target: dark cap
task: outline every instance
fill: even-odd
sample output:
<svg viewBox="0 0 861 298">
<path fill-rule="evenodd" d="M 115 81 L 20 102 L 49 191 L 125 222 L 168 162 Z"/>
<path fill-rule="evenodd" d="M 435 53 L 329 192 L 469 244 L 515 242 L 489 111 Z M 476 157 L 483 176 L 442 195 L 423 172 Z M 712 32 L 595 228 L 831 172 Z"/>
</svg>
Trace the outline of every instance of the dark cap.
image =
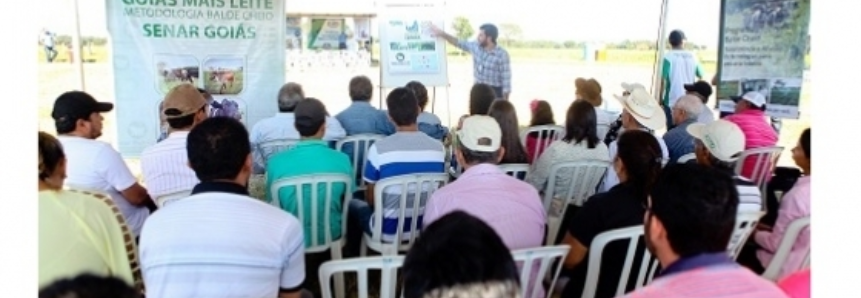
<svg viewBox="0 0 861 298">
<path fill-rule="evenodd" d="M 676 44 L 681 43 L 684 39 L 685 41 L 686 37 L 683 31 L 679 30 L 673 30 L 669 35 L 669 42 L 672 44 Z"/>
<path fill-rule="evenodd" d="M 295 125 L 296 127 L 313 128 L 319 129 L 320 126 L 324 124 L 328 114 L 324 105 L 320 100 L 313 98 L 303 98 L 305 99 L 299 100 L 294 111 Z"/>
<path fill-rule="evenodd" d="M 113 111 L 113 103 L 102 102 L 98 102 L 90 94 L 80 91 L 70 91 L 60 95 L 55 101 L 52 113 L 52 118 L 56 121 L 75 121 L 79 119 L 89 119 L 90 115 L 95 112 L 100 113 Z"/>
<path fill-rule="evenodd" d="M 694 92 L 702 96 L 703 98 L 708 99 L 712 95 L 713 91 L 711 85 L 707 82 L 701 80 L 691 84 L 685 84 L 684 87 L 685 91 Z"/>
</svg>

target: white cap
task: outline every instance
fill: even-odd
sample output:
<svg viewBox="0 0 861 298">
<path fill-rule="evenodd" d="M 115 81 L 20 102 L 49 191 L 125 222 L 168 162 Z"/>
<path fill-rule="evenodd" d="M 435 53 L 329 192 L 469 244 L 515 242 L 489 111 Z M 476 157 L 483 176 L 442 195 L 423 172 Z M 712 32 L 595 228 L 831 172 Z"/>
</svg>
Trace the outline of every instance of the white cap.
<svg viewBox="0 0 861 298">
<path fill-rule="evenodd" d="M 664 128 L 666 125 L 666 116 L 663 110 L 658 104 L 658 102 L 643 88 L 637 88 L 632 90 L 630 95 L 626 96 L 622 96 L 614 95 L 621 103 L 624 109 L 628 111 L 640 124 L 652 130 L 658 130 Z"/>
<path fill-rule="evenodd" d="M 745 149 L 745 136 L 741 129 L 734 123 L 724 120 L 719 119 L 707 124 L 698 123 L 690 124 L 686 129 L 689 134 L 700 140 L 713 156 L 720 160 L 727 162 L 732 162 L 736 161 Z"/>
<path fill-rule="evenodd" d="M 756 91 L 749 91 L 739 98 L 736 98 L 736 102 L 740 99 L 746 100 L 752 104 L 757 107 L 761 107 L 765 105 L 766 103 L 766 99 L 764 95 L 760 92 Z"/>
<path fill-rule="evenodd" d="M 621 85 L 624 90 L 628 92 L 633 92 L 633 90 L 638 89 L 644 89 L 645 91 L 645 86 L 639 83 L 627 83 L 623 82 Z"/>
<path fill-rule="evenodd" d="M 472 151 L 485 152 L 497 152 L 501 146 L 502 131 L 498 122 L 492 117 L 484 115 L 473 115 L 463 119 L 462 128 L 455 133 L 459 143 L 464 145 L 468 149 Z"/>
</svg>

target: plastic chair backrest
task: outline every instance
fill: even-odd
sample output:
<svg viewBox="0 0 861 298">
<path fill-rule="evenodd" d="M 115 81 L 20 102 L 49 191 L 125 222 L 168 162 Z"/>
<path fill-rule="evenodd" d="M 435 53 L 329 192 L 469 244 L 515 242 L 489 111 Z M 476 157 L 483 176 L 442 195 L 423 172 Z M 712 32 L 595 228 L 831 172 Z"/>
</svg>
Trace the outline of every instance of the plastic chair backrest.
<svg viewBox="0 0 861 298">
<path fill-rule="evenodd" d="M 261 170 L 257 172 L 261 173 L 264 171 L 269 159 L 276 154 L 293 148 L 300 140 L 288 139 L 276 139 L 258 143 L 255 149 L 257 156 L 255 156 L 255 163 Z"/>
<path fill-rule="evenodd" d="M 743 169 L 748 159 L 754 159 L 754 167 L 750 177 L 746 177 L 757 184 L 760 189 L 762 200 L 762 205 L 763 211 L 767 210 L 767 199 L 766 191 L 767 183 L 774 170 L 785 147 L 775 146 L 771 147 L 766 147 L 749 149 L 742 152 L 735 166 L 735 171 L 736 175 L 742 175 Z"/>
<path fill-rule="evenodd" d="M 543 286 L 541 282 L 546 275 L 550 272 L 551 267 L 555 263 L 552 279 L 548 289 L 553 289 L 563 266 L 566 257 L 570 249 L 569 245 L 552 246 L 526 249 L 512 251 L 512 255 L 515 261 L 519 263 L 520 269 L 521 297 L 526 298 L 537 298 Z M 538 265 L 537 275 L 532 274 L 534 270 L 533 265 Z M 548 290 L 545 297 L 550 298 L 552 291 Z"/>
<path fill-rule="evenodd" d="M 331 283 L 331 276 L 337 273 L 356 272 L 357 274 L 358 298 L 368 298 L 369 270 L 381 270 L 379 298 L 393 298 L 400 295 L 396 295 L 397 271 L 403 264 L 405 256 L 393 255 L 389 256 L 366 257 L 327 261 L 320 266 L 318 273 L 322 298 L 332 298 Z"/>
<path fill-rule="evenodd" d="M 358 134 L 356 135 L 348 136 L 338 141 L 335 146 L 336 150 L 347 154 L 350 158 L 352 164 L 353 174 L 356 180 L 357 190 L 364 190 L 366 183 L 362 177 L 367 160 L 367 153 L 370 147 L 377 141 L 385 137 L 384 135 L 374 134 Z"/>
<path fill-rule="evenodd" d="M 610 162 L 601 160 L 579 160 L 581 161 L 565 162 L 554 164 L 551 168 L 548 182 L 543 192 L 543 203 L 548 216 L 548 234 L 545 245 L 553 245 L 556 239 L 565 212 L 570 203 L 580 207 L 591 196 L 595 193 L 598 186 L 610 165 Z M 556 185 L 560 179 L 571 179 L 567 190 L 562 194 L 556 194 Z"/>
<path fill-rule="evenodd" d="M 593 240 L 589 248 L 589 255 L 587 275 L 582 296 L 584 298 L 593 298 L 596 293 L 600 276 L 601 262 L 604 250 L 607 244 L 617 241 L 624 240 L 628 240 L 628 248 L 621 274 L 620 273 L 616 292 L 616 296 L 621 296 L 625 294 L 629 279 L 640 241 L 644 233 L 644 229 L 643 225 L 629 227 L 613 230 L 601 233 Z M 635 287 L 637 289 L 651 282 L 658 270 L 659 264 L 657 259 L 652 256 L 648 249 L 643 249 L 642 259 L 637 276 Z"/>
<path fill-rule="evenodd" d="M 692 152 L 693 153 L 690 153 L 683 155 L 677 159 L 676 163 L 681 164 L 686 163 L 692 160 L 695 160 L 696 158 L 696 154 Z"/>
<path fill-rule="evenodd" d="M 770 263 L 762 275 L 762 277 L 769 280 L 776 281 L 783 270 L 786 262 L 795 244 L 804 231 L 808 231 L 811 223 L 811 218 L 807 216 L 795 220 L 788 226 L 780 243 Z M 810 266 L 811 249 L 809 245 L 805 250 L 805 258 L 799 268 L 789 268 L 788 273 L 806 268 Z"/>
<path fill-rule="evenodd" d="M 345 174 L 313 174 L 279 179 L 274 182 L 269 189 L 272 199 L 271 204 L 280 209 L 285 209 L 281 205 L 280 190 L 287 187 L 294 187 L 294 191 L 296 206 L 296 216 L 305 228 L 310 225 L 310 231 L 306 230 L 304 232 L 310 234 L 310 243 L 306 243 L 305 252 L 321 252 L 333 248 L 331 243 L 336 243 L 345 237 L 347 227 L 348 199 L 352 197 L 353 178 Z M 333 205 L 336 199 L 340 200 L 342 217 L 341 224 L 341 236 L 337 239 L 332 239 L 331 210 L 335 209 Z M 342 198 L 333 198 L 334 185 L 343 184 L 345 190 Z M 324 235 L 323 243 L 319 241 L 318 223 L 323 223 Z M 305 207 L 306 203 L 310 203 L 310 214 L 305 214 Z M 310 188 L 310 198 L 305 197 L 304 188 Z M 321 204 L 316 202 L 322 202 L 323 210 L 318 209 Z M 320 197 L 321 192 L 325 192 L 325 197 Z"/>
<path fill-rule="evenodd" d="M 738 256 L 744 246 L 744 244 L 753 233 L 761 218 L 766 213 L 761 211 L 749 211 L 747 212 L 738 212 L 735 223 L 735 227 L 727 248 L 727 252 L 734 261 Z"/>
<path fill-rule="evenodd" d="M 408 250 L 418 237 L 421 229 L 420 222 L 427 201 L 435 191 L 445 185 L 448 181 L 448 176 L 444 173 L 421 173 L 404 175 L 382 179 L 375 184 L 374 191 L 374 209 L 372 231 L 369 241 L 374 243 L 368 247 L 383 247 L 384 253 Z M 386 190 L 391 195 L 398 196 L 397 226 L 395 234 L 390 239 L 384 239 L 383 230 L 383 221 L 386 209 L 384 203 Z M 409 232 L 403 231 L 407 227 Z"/>
<path fill-rule="evenodd" d="M 531 161 L 536 162 L 539 156 L 552 142 L 563 138 L 565 133 L 565 129 L 563 126 L 555 125 L 540 125 L 530 127 L 520 133 L 520 141 L 523 146 L 527 146 L 527 139 L 529 135 L 534 133 L 538 135 L 538 141 L 535 145 L 535 148 L 526 148 L 533 150 L 533 155 Z"/>
</svg>

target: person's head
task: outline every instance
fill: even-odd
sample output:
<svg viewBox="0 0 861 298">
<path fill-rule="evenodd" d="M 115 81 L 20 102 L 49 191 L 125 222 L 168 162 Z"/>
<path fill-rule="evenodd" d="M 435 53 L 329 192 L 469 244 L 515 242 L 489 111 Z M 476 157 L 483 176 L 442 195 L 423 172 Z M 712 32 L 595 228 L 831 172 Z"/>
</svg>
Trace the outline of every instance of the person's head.
<svg viewBox="0 0 861 298">
<path fill-rule="evenodd" d="M 390 120 L 398 127 L 407 127 L 416 125 L 418 116 L 420 113 L 420 109 L 414 92 L 407 88 L 403 87 L 399 87 L 391 91 L 386 98 L 386 102 L 388 109 L 388 115 Z"/>
<path fill-rule="evenodd" d="M 162 103 L 162 116 L 173 130 L 189 130 L 195 125 L 208 118 L 207 108 L 208 106 L 206 100 L 200 92 L 195 87 L 190 84 L 181 84 L 170 90 Z"/>
<path fill-rule="evenodd" d="M 61 143 L 53 136 L 40 130 L 39 135 L 39 166 L 38 164 L 39 173 L 40 189 L 43 185 L 46 188 L 57 190 L 62 189 L 66 175 L 66 158 Z"/>
<path fill-rule="evenodd" d="M 505 150 L 503 154 L 504 156 L 503 160 L 509 162 L 513 160 L 526 160 L 526 153 L 520 141 L 519 134 L 520 129 L 518 119 L 515 108 L 510 101 L 504 100 L 499 100 L 492 103 L 488 112 L 488 116 L 492 117 L 498 122 L 502 132 L 502 146 Z"/>
<path fill-rule="evenodd" d="M 651 134 L 647 132 L 639 130 L 626 131 L 620 135 L 617 141 L 618 149 L 616 157 L 613 161 L 613 165 L 616 172 L 621 183 L 630 184 L 635 188 L 638 195 L 645 201 L 647 192 L 662 169 L 662 149 L 657 139 Z"/>
<path fill-rule="evenodd" d="M 417 99 L 421 111 L 425 110 L 429 100 L 427 88 L 421 83 L 417 81 L 410 81 L 405 87 L 413 91 Z"/>
<path fill-rule="evenodd" d="M 792 148 L 792 155 L 794 162 L 806 173 L 804 174 L 810 175 L 811 165 L 811 149 L 810 128 L 806 128 L 802 133 L 796 146 Z"/>
<path fill-rule="evenodd" d="M 100 113 L 111 112 L 114 104 L 105 102 L 99 102 L 89 94 L 81 91 L 71 91 L 62 94 L 56 99 L 53 107 L 52 116 L 55 122 L 55 127 L 58 134 L 67 135 L 73 135 L 90 139 L 96 139 L 102 135 L 103 123 L 104 118 Z"/>
<path fill-rule="evenodd" d="M 373 95 L 373 91 L 374 87 L 371 81 L 368 77 L 363 75 L 359 75 L 352 78 L 349 83 L 349 95 L 352 101 L 361 101 L 366 102 L 370 101 Z"/>
<path fill-rule="evenodd" d="M 704 109 L 704 105 L 700 97 L 695 95 L 688 94 L 679 98 L 672 108 L 671 110 L 673 123 L 678 125 L 686 121 L 696 121 Z"/>
<path fill-rule="evenodd" d="M 490 86 L 486 84 L 481 83 L 477 83 L 472 86 L 470 93 L 469 110 L 469 115 L 487 115 L 491 104 L 495 101 L 496 97 L 494 90 Z"/>
<path fill-rule="evenodd" d="M 241 185 L 246 186 L 251 173 L 252 163 L 251 151 L 248 132 L 242 123 L 232 117 L 213 117 L 203 121 L 192 129 L 188 136 L 186 145 L 189 165 L 196 174 L 197 178 L 201 181 L 231 181 Z"/>
<path fill-rule="evenodd" d="M 543 100 L 533 100 L 530 105 L 530 109 L 532 114 L 532 117 L 530 121 L 530 126 L 551 125 L 555 124 L 555 121 L 553 111 L 550 105 L 547 101 Z"/>
<path fill-rule="evenodd" d="M 496 45 L 499 34 L 498 28 L 495 25 L 487 23 L 489 24 L 484 24 L 479 27 L 479 32 L 477 38 L 477 40 L 482 47 L 487 47 L 492 45 Z"/>
<path fill-rule="evenodd" d="M 699 164 L 683 163 L 685 164 L 670 164 L 662 170 L 650 192 L 647 208 L 644 217 L 644 227 L 646 246 L 658 259 L 664 269 L 677 259 L 704 253 L 716 253 L 725 252 L 734 229 L 739 199 L 737 190 L 730 174 Z"/>
<path fill-rule="evenodd" d="M 510 251 L 495 231 L 485 222 L 463 211 L 455 211 L 440 218 L 427 226 L 406 255 L 403 266 L 404 282 L 404 297 L 409 298 L 420 298 L 432 291 L 466 284 L 496 282 L 516 282 L 519 286 L 519 277 L 518 270 Z"/>
<path fill-rule="evenodd" d="M 521 298 L 520 287 L 516 281 L 509 281 L 503 282 L 495 281 L 493 282 L 481 282 L 458 285 L 436 289 L 424 294 L 421 298 L 447 298 L 460 297 L 483 298 L 498 298 L 502 297 L 509 298 Z"/>
<path fill-rule="evenodd" d="M 577 78 L 575 81 L 575 93 L 576 99 L 581 99 L 585 100 L 589 103 L 596 107 L 601 106 L 603 102 L 601 95 L 601 87 L 597 80 L 592 78 L 588 79 L 582 78 Z"/>
<path fill-rule="evenodd" d="M 683 47 L 686 40 L 686 37 L 682 30 L 673 30 L 669 35 L 668 39 L 670 44 L 673 48 L 681 48 Z"/>
<path fill-rule="evenodd" d="M 725 120 L 719 119 L 707 124 L 699 123 L 690 124 L 686 129 L 689 134 L 695 138 L 695 147 L 694 152 L 696 156 L 697 163 L 715 168 L 728 173 L 734 173 L 734 170 L 740 156 L 745 149 L 745 136 L 741 129 L 735 124 Z"/>
<path fill-rule="evenodd" d="M 489 164 L 498 164 L 504 155 L 505 149 L 502 145 L 502 131 L 498 122 L 493 117 L 482 115 L 467 116 L 463 121 L 462 128 L 456 132 L 457 147 L 456 154 L 457 161 L 467 169 L 474 165 L 486 163 Z"/>
<path fill-rule="evenodd" d="M 198 92 L 203 96 L 207 103 L 210 103 L 214 101 L 214 99 L 212 95 L 209 92 L 202 88 L 197 88 Z"/>
<path fill-rule="evenodd" d="M 305 95 L 301 85 L 297 83 L 290 82 L 283 85 L 279 91 L 278 96 L 278 106 L 279 112 L 288 113 L 294 111 L 298 102 L 304 99 Z"/>
<path fill-rule="evenodd" d="M 701 80 L 691 84 L 685 84 L 684 87 L 687 94 L 691 94 L 699 96 L 704 104 L 707 104 L 710 96 L 714 93 L 710 83 L 705 81 Z"/>
<path fill-rule="evenodd" d="M 761 93 L 757 91 L 750 91 L 741 96 L 735 96 L 730 98 L 735 102 L 735 112 L 738 113 L 743 112 L 749 110 L 753 110 L 766 111 L 766 100 L 765 96 Z"/>
<path fill-rule="evenodd" d="M 622 124 L 625 130 L 631 130 L 643 128 L 651 130 L 658 130 L 664 128 L 666 124 L 666 116 L 656 100 L 643 88 L 633 88 L 628 96 L 622 96 L 614 95 L 620 102 L 623 107 L 622 118 Z"/>
<path fill-rule="evenodd" d="M 566 142 L 577 144 L 585 141 L 589 149 L 595 148 L 600 140 L 597 133 L 597 116 L 593 105 L 585 100 L 575 100 L 569 107 L 566 114 L 565 133 L 563 140 Z"/>
<path fill-rule="evenodd" d="M 66 278 L 58 280 L 44 287 L 39 290 L 39 298 L 138 298 L 142 297 L 140 292 L 122 280 L 116 277 L 106 276 L 104 277 L 91 274 L 82 274 L 72 278 Z"/>
<path fill-rule="evenodd" d="M 325 106 L 321 101 L 315 98 L 306 98 L 298 103 L 294 111 L 294 125 L 302 138 L 320 139 L 324 136 L 327 113 Z"/>
</svg>

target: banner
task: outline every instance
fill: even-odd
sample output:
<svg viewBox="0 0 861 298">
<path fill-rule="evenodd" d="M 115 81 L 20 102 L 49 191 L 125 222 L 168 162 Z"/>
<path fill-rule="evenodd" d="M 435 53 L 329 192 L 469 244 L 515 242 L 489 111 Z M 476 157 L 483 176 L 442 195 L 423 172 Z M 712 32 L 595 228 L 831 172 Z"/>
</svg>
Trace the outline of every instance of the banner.
<svg viewBox="0 0 861 298">
<path fill-rule="evenodd" d="M 750 91 L 760 91 L 767 99 L 767 115 L 779 118 L 798 118 L 802 83 L 808 43 L 807 42 L 810 17 L 810 0 L 786 0 L 782 1 L 764 0 L 723 0 L 718 66 L 719 80 L 717 94 L 721 111 L 730 112 L 734 111 L 734 104 L 728 97 L 743 94 Z"/>
<path fill-rule="evenodd" d="M 346 39 L 344 19 L 312 19 L 308 40 L 308 49 L 314 49 L 333 50 L 342 49 L 346 49 Z"/>
<path fill-rule="evenodd" d="M 301 47 L 302 30 L 301 25 L 301 18 L 297 17 L 286 17 L 286 32 L 287 50 L 300 49 Z"/>
<path fill-rule="evenodd" d="M 369 41 L 371 36 L 370 37 L 371 31 L 371 18 L 354 18 L 355 25 L 354 36 L 355 39 L 362 42 Z"/>
<path fill-rule="evenodd" d="M 210 103 L 210 116 L 229 116 L 240 120 L 250 129 L 257 121 L 277 113 L 276 100 L 278 89 L 285 81 L 285 54 L 284 0 L 243 1 L 223 0 L 204 1 L 188 0 L 141 1 L 135 0 L 106 0 L 109 32 L 111 36 L 114 79 L 118 143 L 119 152 L 128 157 L 136 157 L 147 147 L 153 145 L 164 131 L 165 125 L 160 119 L 161 102 L 168 91 L 179 84 L 188 83 L 207 90 L 215 98 Z"/>
<path fill-rule="evenodd" d="M 440 28 L 445 28 L 442 18 L 442 5 L 434 2 L 421 3 L 393 2 L 383 4 L 379 19 L 382 85 L 387 88 L 400 87 L 413 80 L 417 80 L 428 86 L 448 87 L 448 81 L 446 60 L 445 41 L 432 35 L 429 26 L 434 25 Z"/>
</svg>

